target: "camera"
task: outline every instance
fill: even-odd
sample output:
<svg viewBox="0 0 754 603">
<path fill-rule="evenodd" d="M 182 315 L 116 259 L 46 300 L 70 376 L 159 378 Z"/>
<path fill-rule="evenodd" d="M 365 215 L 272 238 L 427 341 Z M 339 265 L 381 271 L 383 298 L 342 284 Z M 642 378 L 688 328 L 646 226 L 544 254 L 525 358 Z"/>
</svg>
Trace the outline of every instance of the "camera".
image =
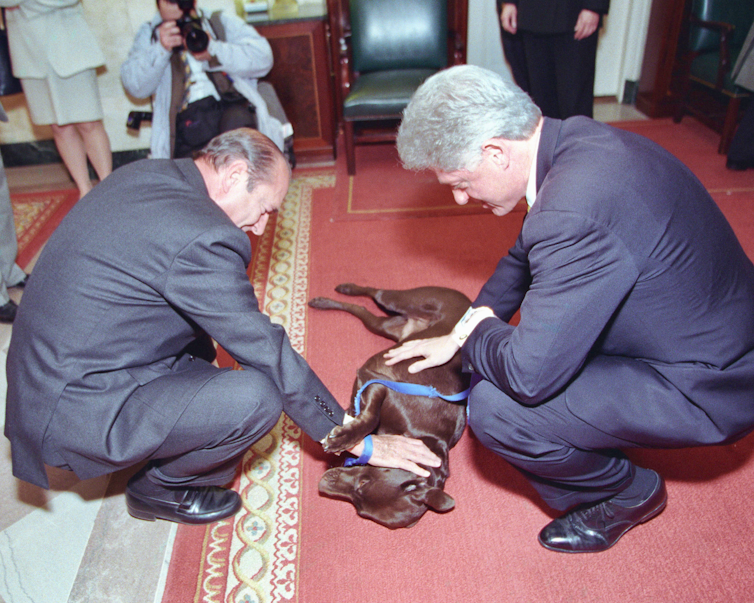
<svg viewBox="0 0 754 603">
<path fill-rule="evenodd" d="M 194 8 L 195 0 L 176 0 L 171 2 L 179 7 L 183 14 L 176 22 L 180 30 L 187 49 L 193 53 L 201 53 L 207 49 L 209 42 L 209 36 L 203 29 L 199 18 L 190 16 Z"/>
<path fill-rule="evenodd" d="M 142 111 L 130 111 L 128 115 L 127 120 L 126 126 L 127 128 L 138 132 L 140 128 L 143 121 L 152 121 L 153 112 L 149 111 L 150 112 Z"/>
</svg>

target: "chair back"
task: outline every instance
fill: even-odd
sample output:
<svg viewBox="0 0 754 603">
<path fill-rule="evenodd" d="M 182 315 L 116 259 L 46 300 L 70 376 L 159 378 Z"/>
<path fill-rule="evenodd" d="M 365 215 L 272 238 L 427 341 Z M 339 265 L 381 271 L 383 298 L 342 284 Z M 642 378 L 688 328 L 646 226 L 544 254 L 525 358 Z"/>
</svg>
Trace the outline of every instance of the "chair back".
<svg viewBox="0 0 754 603">
<path fill-rule="evenodd" d="M 385 70 L 408 69 L 441 69 L 447 66 L 448 54 L 448 17 L 447 0 L 349 0 L 351 31 L 352 70 L 362 73 Z"/>
<path fill-rule="evenodd" d="M 705 21 L 714 21 L 727 23 L 736 26 L 729 43 L 732 49 L 737 49 L 741 47 L 754 20 L 754 0 L 692 0 L 691 14 L 698 19 Z M 690 50 L 698 52 L 705 52 L 718 50 L 720 41 L 720 34 L 708 28 L 693 26 L 690 33 Z"/>
</svg>

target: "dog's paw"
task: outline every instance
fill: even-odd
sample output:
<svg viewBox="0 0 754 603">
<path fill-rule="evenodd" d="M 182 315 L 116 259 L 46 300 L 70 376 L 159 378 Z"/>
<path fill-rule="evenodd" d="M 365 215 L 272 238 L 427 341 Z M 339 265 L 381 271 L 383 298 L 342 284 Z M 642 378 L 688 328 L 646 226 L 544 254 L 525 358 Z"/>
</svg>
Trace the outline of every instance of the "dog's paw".
<svg viewBox="0 0 754 603">
<path fill-rule="evenodd" d="M 358 296 L 362 295 L 364 288 L 359 286 L 352 283 L 344 283 L 336 286 L 335 291 L 342 294 L 352 296 Z"/>
<path fill-rule="evenodd" d="M 354 433 L 354 431 L 346 426 L 335 426 L 325 439 L 323 445 L 325 451 L 329 453 L 339 454 L 351 448 L 360 441 L 362 437 Z"/>
<path fill-rule="evenodd" d="M 341 307 L 339 303 L 334 300 L 328 298 L 322 297 L 316 297 L 309 300 L 308 305 L 313 308 L 318 309 L 328 310 L 333 309 L 340 309 Z"/>
</svg>

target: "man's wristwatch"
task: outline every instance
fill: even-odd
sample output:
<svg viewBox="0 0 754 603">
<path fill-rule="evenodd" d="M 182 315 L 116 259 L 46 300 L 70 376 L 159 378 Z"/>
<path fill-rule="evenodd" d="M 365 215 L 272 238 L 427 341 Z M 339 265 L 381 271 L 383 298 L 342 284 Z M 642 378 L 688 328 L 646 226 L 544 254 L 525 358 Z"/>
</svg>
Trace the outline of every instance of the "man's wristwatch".
<svg viewBox="0 0 754 603">
<path fill-rule="evenodd" d="M 488 307 L 480 307 L 476 308 L 470 307 L 458 323 L 456 324 L 451 333 L 451 339 L 461 347 L 462 347 L 466 340 L 480 322 L 487 318 L 495 316 L 493 310 Z"/>
</svg>

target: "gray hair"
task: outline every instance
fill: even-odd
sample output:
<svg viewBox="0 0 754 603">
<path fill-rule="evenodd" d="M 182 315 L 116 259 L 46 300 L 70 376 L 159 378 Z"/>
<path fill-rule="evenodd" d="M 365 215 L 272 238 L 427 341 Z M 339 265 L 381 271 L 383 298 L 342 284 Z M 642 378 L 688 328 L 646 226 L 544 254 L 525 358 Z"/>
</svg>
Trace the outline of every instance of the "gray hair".
<svg viewBox="0 0 754 603">
<path fill-rule="evenodd" d="M 238 160 L 245 161 L 249 178 L 246 190 L 252 191 L 255 185 L 262 182 L 269 183 L 274 181 L 280 165 L 288 165 L 283 154 L 269 138 L 256 130 L 249 128 L 239 128 L 221 134 L 215 137 L 201 150 L 194 154 L 194 159 L 202 159 L 212 165 L 216 171 Z M 290 177 L 290 166 L 288 170 Z"/>
<path fill-rule="evenodd" d="M 425 81 L 416 92 L 404 112 L 397 139 L 397 146 L 404 168 L 413 170 L 436 169 L 447 172 L 462 169 L 473 169 L 481 157 L 483 143 L 492 138 L 502 138 L 508 140 L 526 140 L 532 136 L 542 115 L 540 110 L 523 90 L 494 72 L 472 65 L 461 65 L 438 72 Z"/>
</svg>

